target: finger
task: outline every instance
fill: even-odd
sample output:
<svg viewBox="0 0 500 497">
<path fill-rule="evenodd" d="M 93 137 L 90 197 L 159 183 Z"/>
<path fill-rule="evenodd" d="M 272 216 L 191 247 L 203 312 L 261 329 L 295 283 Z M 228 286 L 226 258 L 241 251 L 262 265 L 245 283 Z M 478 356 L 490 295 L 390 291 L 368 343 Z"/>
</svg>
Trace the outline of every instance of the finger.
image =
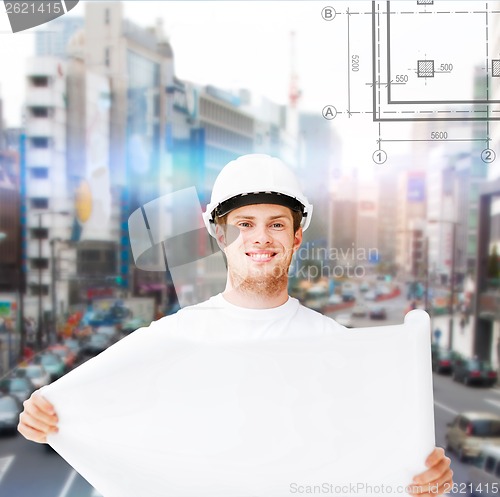
<svg viewBox="0 0 500 497">
<path fill-rule="evenodd" d="M 20 423 L 43 433 L 56 432 L 57 428 L 54 424 L 48 424 L 34 417 L 28 412 L 23 412 L 20 416 Z"/>
<path fill-rule="evenodd" d="M 53 405 L 44 397 L 43 397 L 39 391 L 35 391 L 30 398 L 33 402 L 40 410 L 49 414 L 55 414 L 55 410 Z"/>
<path fill-rule="evenodd" d="M 45 409 L 45 407 L 41 408 L 34 401 L 30 399 L 23 402 L 24 412 L 28 413 L 35 418 L 48 424 L 55 424 L 58 422 L 58 418 L 55 413 L 51 414 L 50 412 Z"/>
<path fill-rule="evenodd" d="M 451 492 L 453 485 L 453 479 L 448 479 L 443 482 L 439 487 L 435 486 L 426 487 L 418 486 L 414 488 L 408 486 L 408 493 L 415 496 L 420 497 L 437 497 Z"/>
<path fill-rule="evenodd" d="M 407 488 L 409 488 L 408 493 L 421 497 L 431 495 L 435 497 L 452 491 L 451 490 L 453 485 L 452 473 L 451 469 L 443 478 L 431 483 L 423 485 L 412 485 Z"/>
<path fill-rule="evenodd" d="M 431 453 L 427 458 L 425 462 L 426 466 L 431 467 L 435 465 L 435 464 L 439 462 L 439 460 L 445 457 L 445 452 L 443 448 L 441 447 L 435 447 L 433 451 Z"/>
<path fill-rule="evenodd" d="M 452 482 L 453 472 L 451 469 L 448 469 L 441 477 L 429 483 L 428 486 L 433 491 L 430 493 L 439 494 L 446 493 L 446 491 L 451 489 L 451 486 L 446 484 L 449 482 Z"/>
<path fill-rule="evenodd" d="M 20 423 L 17 428 L 20 433 L 27 439 L 39 443 L 46 443 L 47 439 L 45 434 L 26 425 Z"/>
<path fill-rule="evenodd" d="M 425 484 L 436 480 L 444 475 L 449 468 L 451 463 L 451 459 L 445 455 L 439 462 L 424 472 L 414 477 L 413 482 L 419 484 Z"/>
</svg>

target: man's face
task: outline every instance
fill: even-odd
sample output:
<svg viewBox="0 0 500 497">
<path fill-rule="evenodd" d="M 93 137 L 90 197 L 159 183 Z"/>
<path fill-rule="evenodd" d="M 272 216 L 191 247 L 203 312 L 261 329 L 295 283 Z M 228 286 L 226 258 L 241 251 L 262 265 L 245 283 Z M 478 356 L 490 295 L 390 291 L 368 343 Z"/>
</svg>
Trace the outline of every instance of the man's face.
<svg viewBox="0 0 500 497">
<path fill-rule="evenodd" d="M 256 204 L 241 207 L 230 212 L 227 218 L 228 227 L 225 233 L 219 226 L 218 233 L 218 239 L 227 257 L 229 275 L 233 288 L 251 292 L 259 291 L 267 295 L 271 295 L 286 288 L 288 280 L 288 270 L 293 254 L 300 246 L 302 239 L 302 228 L 298 229 L 296 233 L 293 232 L 293 219 L 290 209 L 281 205 L 269 204 Z"/>
</svg>

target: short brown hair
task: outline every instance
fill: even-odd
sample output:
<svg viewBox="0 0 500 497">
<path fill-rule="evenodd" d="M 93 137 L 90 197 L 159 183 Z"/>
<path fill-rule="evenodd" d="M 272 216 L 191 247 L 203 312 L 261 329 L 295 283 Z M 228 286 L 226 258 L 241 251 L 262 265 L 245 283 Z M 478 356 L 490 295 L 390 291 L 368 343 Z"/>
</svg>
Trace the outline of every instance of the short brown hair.
<svg viewBox="0 0 500 497">
<path fill-rule="evenodd" d="M 302 218 L 303 217 L 301 212 L 292 210 L 290 209 L 293 221 L 293 230 L 294 234 L 296 233 L 299 228 L 301 224 Z M 214 223 L 217 225 L 221 225 L 225 231 L 225 227 L 227 224 L 227 220 L 229 213 L 228 213 L 223 216 L 215 216 Z"/>
</svg>

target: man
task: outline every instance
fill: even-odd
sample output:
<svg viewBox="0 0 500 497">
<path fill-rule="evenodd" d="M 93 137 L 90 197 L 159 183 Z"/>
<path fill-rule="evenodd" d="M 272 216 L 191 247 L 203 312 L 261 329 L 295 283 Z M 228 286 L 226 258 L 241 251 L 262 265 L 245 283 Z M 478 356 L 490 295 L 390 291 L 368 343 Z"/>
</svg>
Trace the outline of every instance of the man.
<svg viewBox="0 0 500 497">
<path fill-rule="evenodd" d="M 151 325 L 158 328 L 164 319 L 168 319 L 169 333 L 179 336 L 189 333 L 193 336 L 214 339 L 224 333 L 256 337 L 259 333 L 285 340 L 289 337 L 311 337 L 333 332 L 340 326 L 329 318 L 300 305 L 298 301 L 287 296 L 288 271 L 293 255 L 301 245 L 303 232 L 310 223 L 312 207 L 302 193 L 296 177 L 280 160 L 260 153 L 241 157 L 225 166 L 214 183 L 211 201 L 204 214 L 204 221 L 211 235 L 216 238 L 227 259 L 228 271 L 225 291 L 195 307 L 206 310 L 203 321 L 192 321 L 195 314 L 186 308 Z M 19 430 L 27 439 L 41 443 L 46 442 L 48 433 L 57 432 L 58 419 L 53 407 L 40 393 L 36 393 L 24 404 L 25 410 L 20 416 Z M 452 473 L 449 459 L 441 448 L 436 448 L 428 457 L 426 463 L 429 469 L 414 478 L 415 494 L 427 496 L 442 494 L 445 485 L 452 486 Z M 436 484 L 441 490 L 436 494 Z M 139 339 L 136 331 L 134 340 Z"/>
</svg>

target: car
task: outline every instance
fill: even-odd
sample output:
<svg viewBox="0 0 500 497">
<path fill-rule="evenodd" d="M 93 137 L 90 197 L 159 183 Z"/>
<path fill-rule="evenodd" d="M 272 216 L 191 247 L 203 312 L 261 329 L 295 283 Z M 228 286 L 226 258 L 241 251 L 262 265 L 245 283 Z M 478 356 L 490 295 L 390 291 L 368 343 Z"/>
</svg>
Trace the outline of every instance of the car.
<svg viewBox="0 0 500 497">
<path fill-rule="evenodd" d="M 76 356 L 70 348 L 66 346 L 61 344 L 50 346 L 47 350 L 52 353 L 60 357 L 64 363 L 66 372 L 70 370 L 74 367 L 76 360 Z"/>
<path fill-rule="evenodd" d="M 0 432 L 17 433 L 17 426 L 19 422 L 19 416 L 23 409 L 21 401 L 15 396 L 7 394 L 2 396 L 0 393 Z"/>
<path fill-rule="evenodd" d="M 335 316 L 334 315 L 334 320 L 339 324 L 348 328 L 352 328 L 353 327 L 353 323 L 351 317 L 351 315 L 346 313 L 342 313 L 344 314 L 339 314 Z"/>
<path fill-rule="evenodd" d="M 15 375 L 19 377 L 25 377 L 30 379 L 33 384 L 36 388 L 41 388 L 41 387 L 49 384 L 51 379 L 49 374 L 42 365 L 31 364 L 23 367 L 18 367 L 15 371 Z"/>
<path fill-rule="evenodd" d="M 298 299 L 301 303 L 305 303 L 305 297 L 307 292 L 307 288 L 302 286 L 296 285 L 295 285 L 291 287 L 290 292 L 289 292 L 291 297 Z M 128 334 L 133 331 L 135 331 L 135 329 L 126 333 Z M 174 312 L 167 312 L 167 314 L 171 314 Z M 122 328 L 122 332 L 125 326 Z"/>
<path fill-rule="evenodd" d="M 392 291 L 391 288 L 386 285 L 378 285 L 376 289 L 376 293 L 379 295 L 390 295 Z"/>
<path fill-rule="evenodd" d="M 364 299 L 368 301 L 375 301 L 377 297 L 375 291 L 371 290 L 364 292 Z"/>
<path fill-rule="evenodd" d="M 448 374 L 452 373 L 453 369 L 453 363 L 454 355 L 452 351 L 443 348 L 435 347 L 431 347 L 432 359 L 432 370 L 440 374 Z"/>
<path fill-rule="evenodd" d="M 112 342 L 113 342 L 117 341 L 118 335 L 117 329 L 115 326 L 107 325 L 103 325 L 97 327 L 95 332 L 98 334 L 102 334 L 107 336 L 110 340 Z"/>
<path fill-rule="evenodd" d="M 82 352 L 87 355 L 95 356 L 107 349 L 111 344 L 109 337 L 104 334 L 94 334 L 89 337 L 84 343 L 82 348 Z"/>
<path fill-rule="evenodd" d="M 341 289 L 341 293 L 343 301 L 344 302 L 351 302 L 356 300 L 357 286 L 357 284 L 353 282 L 347 281 L 346 281 L 342 283 Z"/>
<path fill-rule="evenodd" d="M 500 484 L 500 447 L 493 445 L 484 445 L 479 454 L 474 460 L 468 471 L 469 481 L 465 484 L 472 496 L 490 497 L 498 496 Z"/>
<path fill-rule="evenodd" d="M 89 337 L 93 334 L 92 327 L 89 325 L 84 325 L 79 327 L 74 330 L 73 334 L 77 339 L 81 340 L 85 339 Z"/>
<path fill-rule="evenodd" d="M 330 304 L 339 304 L 343 302 L 343 299 L 341 295 L 335 294 L 333 294 L 329 296 L 327 303 Z"/>
<path fill-rule="evenodd" d="M 354 302 L 356 299 L 355 295 L 347 294 L 343 294 L 342 297 L 343 302 Z"/>
<path fill-rule="evenodd" d="M 32 382 L 28 378 L 22 377 L 9 377 L 1 380 L 0 383 L 0 392 L 8 395 L 12 395 L 16 397 L 20 402 L 23 402 L 30 397 L 32 393 L 37 389 Z"/>
<path fill-rule="evenodd" d="M 446 450 L 455 452 L 461 461 L 466 461 L 472 458 L 476 458 L 480 453 L 482 446 L 486 444 L 500 445 L 500 416 L 493 413 L 481 411 L 469 411 L 458 414 L 451 422 L 447 424 L 448 428 L 445 435 Z"/>
<path fill-rule="evenodd" d="M 323 311 L 328 299 L 328 291 L 325 287 L 321 286 L 314 286 L 309 288 L 306 293 L 304 305 L 318 312 L 323 312 Z"/>
<path fill-rule="evenodd" d="M 141 318 L 137 317 L 138 318 L 133 318 L 126 321 L 122 324 L 122 326 L 121 331 L 122 335 L 128 335 L 133 332 L 142 327 L 147 327 L 149 324 Z"/>
<path fill-rule="evenodd" d="M 453 370 L 452 377 L 455 382 L 462 382 L 467 386 L 474 385 L 472 384 L 491 386 L 495 384 L 497 380 L 497 373 L 488 361 L 484 361 L 474 358 L 457 357 L 453 362 Z"/>
<path fill-rule="evenodd" d="M 80 357 L 81 353 L 81 346 L 80 341 L 74 338 L 67 338 L 63 341 L 63 345 L 64 345 L 70 349 L 75 355 L 77 361 Z"/>
<path fill-rule="evenodd" d="M 369 314 L 369 318 L 372 319 L 383 320 L 387 319 L 387 313 L 385 308 L 381 306 L 372 306 L 370 309 Z"/>
<path fill-rule="evenodd" d="M 36 364 L 42 365 L 47 371 L 50 375 L 51 381 L 55 381 L 64 375 L 66 369 L 64 361 L 56 354 L 49 352 L 45 352 L 36 356 L 32 361 Z"/>
<path fill-rule="evenodd" d="M 370 290 L 370 286 L 369 283 L 365 282 L 364 282 L 360 284 L 359 288 L 360 292 L 366 292 Z"/>
<path fill-rule="evenodd" d="M 353 317 L 366 317 L 368 313 L 368 309 L 366 305 L 360 304 L 358 304 L 352 308 L 351 315 Z"/>
</svg>

